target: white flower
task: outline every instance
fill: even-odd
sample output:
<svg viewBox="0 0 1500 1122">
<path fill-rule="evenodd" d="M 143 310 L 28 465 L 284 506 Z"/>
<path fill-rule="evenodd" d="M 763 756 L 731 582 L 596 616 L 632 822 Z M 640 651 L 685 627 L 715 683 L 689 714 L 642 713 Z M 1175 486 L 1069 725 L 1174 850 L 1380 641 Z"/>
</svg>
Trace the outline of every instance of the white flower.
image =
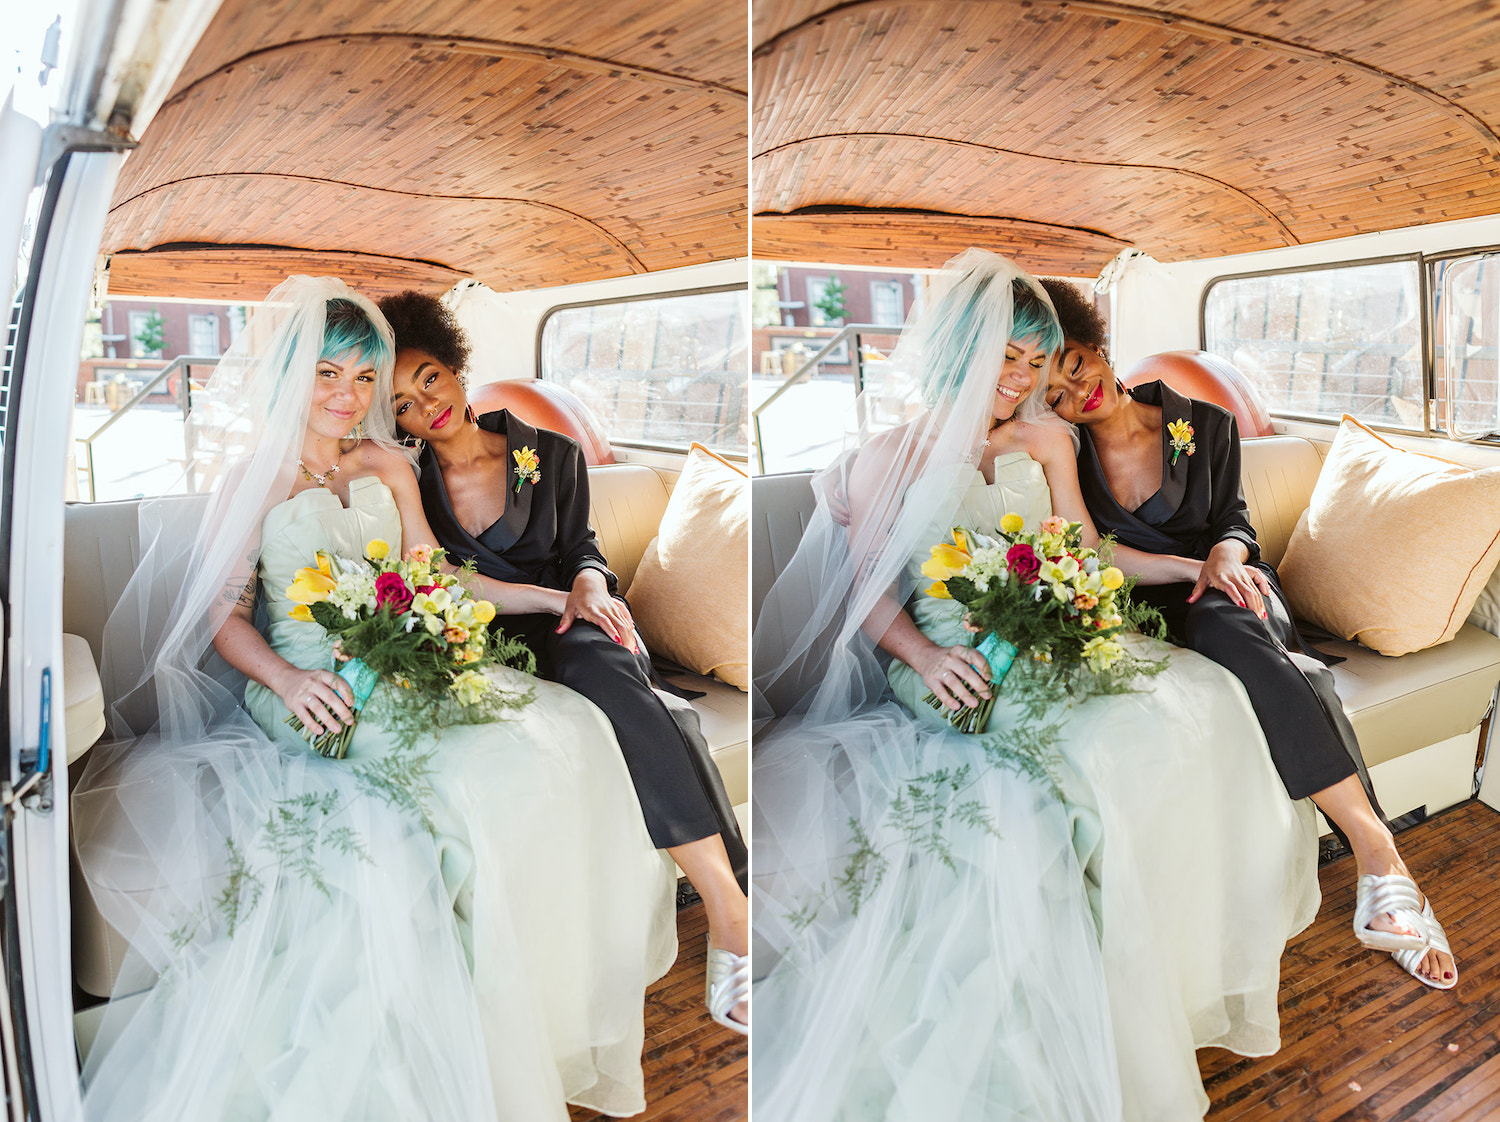
<svg viewBox="0 0 1500 1122">
<path fill-rule="evenodd" d="M 358 618 L 359 609 L 363 608 L 373 612 L 376 606 L 376 591 L 374 578 L 367 573 L 345 570 L 337 586 L 329 595 L 329 601 L 341 609 L 347 619 L 354 620 Z"/>
<path fill-rule="evenodd" d="M 456 675 L 450 687 L 461 705 L 472 706 L 482 699 L 489 689 L 488 680 L 481 674 L 472 670 Z"/>
</svg>

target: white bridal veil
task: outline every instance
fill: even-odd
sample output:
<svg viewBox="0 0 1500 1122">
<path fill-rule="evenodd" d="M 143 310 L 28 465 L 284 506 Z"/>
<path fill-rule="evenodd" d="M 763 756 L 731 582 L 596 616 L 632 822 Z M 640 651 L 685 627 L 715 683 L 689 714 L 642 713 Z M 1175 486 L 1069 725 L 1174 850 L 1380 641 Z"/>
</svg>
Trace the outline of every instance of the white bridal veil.
<svg viewBox="0 0 1500 1122">
<path fill-rule="evenodd" d="M 979 1118 L 1117 1119 L 1119 1092 L 1096 936 L 1071 844 L 1066 809 L 1040 785 L 986 761 L 982 736 L 964 736 L 906 710 L 887 692 L 886 661 L 874 644 L 915 588 L 909 562 L 946 534 L 977 474 L 1019 287 L 1051 305 L 1035 280 L 993 253 L 971 249 L 947 265 L 944 290 L 909 321 L 882 387 L 861 400 L 859 445 L 813 480 L 818 503 L 796 553 L 767 596 L 754 640 L 759 733 L 754 760 L 754 916 L 756 987 L 755 1111 L 783 1122 L 822 1122 L 840 1116 L 940 1121 Z M 911 833 L 918 801 L 950 785 L 999 825 L 998 833 L 959 828 L 941 839 Z"/>
<path fill-rule="evenodd" d="M 149 500 L 140 504 L 140 560 L 106 625 L 102 675 L 107 699 L 115 704 L 113 730 L 118 736 L 144 732 L 159 719 L 164 736 L 191 735 L 237 710 L 243 683 L 218 672 L 200 670 L 205 654 L 255 569 L 261 522 L 268 510 L 288 496 L 296 476 L 316 364 L 322 354 L 328 300 L 341 299 L 354 303 L 372 320 L 387 345 L 383 362 L 378 363 L 375 403 L 363 421 L 363 436 L 404 457 L 409 454 L 397 441 L 392 414 L 379 404 L 389 398 L 393 344 L 390 329 L 374 304 L 336 279 L 293 276 L 275 288 L 255 312 L 201 390 L 196 388 L 186 426 L 189 447 L 188 479 L 202 495 Z"/>
<path fill-rule="evenodd" d="M 102 673 L 116 741 L 97 747 L 73 798 L 77 847 L 85 881 L 102 915 L 129 943 L 111 1005 L 83 1070 L 89 1119 L 272 1117 L 365 1120 L 494 1118 L 482 1037 L 462 950 L 430 837 L 420 819 L 399 809 L 350 766 L 274 745 L 241 707 L 244 681 L 211 651 L 211 642 L 255 570 L 262 519 L 293 487 L 330 299 L 351 300 L 369 316 L 388 345 L 363 435 L 398 450 L 388 409 L 391 331 L 373 305 L 333 278 L 292 277 L 270 293 L 195 399 L 187 424 L 200 455 L 193 466 L 204 493 L 142 503 L 140 561 L 105 629 Z"/>
<path fill-rule="evenodd" d="M 880 696 L 885 686 L 884 664 L 868 636 L 881 634 L 914 588 L 904 569 L 914 550 L 937 542 L 930 534 L 956 506 L 982 451 L 991 422 L 991 406 L 1012 323 L 1013 284 L 1026 285 L 1050 308 L 1045 290 L 1011 261 L 987 251 L 973 248 L 946 264 L 939 295 L 911 314 L 882 382 L 863 393 L 856 410 L 860 426 L 849 451 L 812 481 L 819 503 L 795 555 L 767 595 L 753 655 L 761 716 L 797 712 L 817 724 L 861 709 Z M 864 516 L 851 524 L 848 494 L 852 487 L 865 497 Z M 1022 419 L 1038 419 L 1038 392 L 1021 402 Z M 803 617 L 810 590 L 814 607 L 810 620 Z M 922 502 L 907 501 L 914 487 Z"/>
</svg>

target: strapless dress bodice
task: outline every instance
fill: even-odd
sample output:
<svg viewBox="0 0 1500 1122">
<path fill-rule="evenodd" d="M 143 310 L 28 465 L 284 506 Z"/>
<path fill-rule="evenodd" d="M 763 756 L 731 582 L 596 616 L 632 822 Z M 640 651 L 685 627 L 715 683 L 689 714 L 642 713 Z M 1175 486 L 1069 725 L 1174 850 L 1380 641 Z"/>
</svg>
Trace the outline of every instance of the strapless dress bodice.
<svg viewBox="0 0 1500 1122">
<path fill-rule="evenodd" d="M 353 479 L 349 485 L 349 502 L 346 507 L 335 493 L 322 488 L 307 489 L 272 508 L 263 519 L 259 574 L 269 618 L 268 640 L 276 650 L 295 641 L 321 643 L 324 634 L 318 625 L 291 619 L 289 613 L 294 604 L 285 595 L 298 569 L 315 565 L 318 550 L 349 558 L 362 558 L 367 543 L 376 537 L 385 540 L 394 551 L 401 547 L 401 522 L 393 495 L 385 483 L 373 475 Z"/>
<path fill-rule="evenodd" d="M 1028 529 L 1033 529 L 1052 513 L 1049 489 L 1041 465 L 1023 451 L 998 456 L 994 463 L 993 482 L 989 482 L 972 464 L 956 464 L 950 473 L 939 473 L 934 477 L 920 481 L 908 490 L 906 505 L 919 504 L 933 511 L 932 525 L 908 563 L 915 578 L 920 578 L 920 566 L 929 559 L 931 545 L 948 539 L 952 528 L 960 527 L 989 535 L 997 534 L 1002 516 L 1008 513 L 1020 514 Z"/>
</svg>

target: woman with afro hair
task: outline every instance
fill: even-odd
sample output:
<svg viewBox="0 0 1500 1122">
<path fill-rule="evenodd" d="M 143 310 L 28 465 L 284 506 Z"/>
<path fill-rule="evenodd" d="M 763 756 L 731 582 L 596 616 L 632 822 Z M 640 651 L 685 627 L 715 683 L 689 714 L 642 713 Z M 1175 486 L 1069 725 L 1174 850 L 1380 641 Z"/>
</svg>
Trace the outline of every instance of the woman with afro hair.
<svg viewBox="0 0 1500 1122">
<path fill-rule="evenodd" d="M 1367 947 L 1391 951 L 1402 968 L 1428 986 L 1446 990 L 1456 985 L 1457 971 L 1447 936 L 1400 856 L 1369 779 L 1356 736 L 1334 689 L 1333 676 L 1316 652 L 1302 644 L 1275 570 L 1263 561 L 1242 491 L 1240 441 L 1234 414 L 1216 405 L 1184 397 L 1160 380 L 1125 389 L 1108 361 L 1104 324 L 1097 310 L 1069 281 L 1043 280 L 1066 336 L 1062 354 L 1052 370 L 1042 401 L 1059 417 L 1078 427 L 1078 487 L 1096 528 L 1151 559 L 1157 570 L 1133 594 L 1161 611 L 1174 640 L 1223 665 L 1243 683 L 1289 796 L 1312 799 L 1354 853 L 1357 871 L 1356 938 Z"/>
<path fill-rule="evenodd" d="M 423 505 L 434 534 L 456 564 L 472 559 L 481 574 L 506 585 L 501 609 L 507 634 L 521 637 L 536 654 L 539 675 L 574 689 L 601 708 L 616 732 L 653 841 L 672 856 L 704 900 L 710 926 L 707 1002 L 714 1020 L 742 1032 L 747 1031 L 748 956 L 747 852 L 730 804 L 691 707 L 654 689 L 650 662 L 589 523 L 588 479 L 581 447 L 568 436 L 532 427 L 506 410 L 476 416 L 468 402 L 463 375 L 471 353 L 468 340 L 449 309 L 436 297 L 408 290 L 379 302 L 395 334 L 396 359 L 390 404 L 399 430 L 424 443 L 419 462 Z"/>
</svg>

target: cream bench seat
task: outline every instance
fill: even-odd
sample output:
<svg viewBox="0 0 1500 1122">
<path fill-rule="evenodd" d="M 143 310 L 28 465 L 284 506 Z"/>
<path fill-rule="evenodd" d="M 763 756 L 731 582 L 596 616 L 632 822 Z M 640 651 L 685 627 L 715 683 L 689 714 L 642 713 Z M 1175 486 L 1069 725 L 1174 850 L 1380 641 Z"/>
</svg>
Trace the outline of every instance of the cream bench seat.
<svg viewBox="0 0 1500 1122">
<path fill-rule="evenodd" d="M 94 672 L 102 645 L 103 624 L 140 558 L 136 501 L 91 504 L 70 504 L 65 513 L 65 568 L 64 627 L 76 640 L 70 648 L 76 658 L 93 655 L 66 679 L 84 681 L 92 674 L 96 691 L 99 677 Z M 647 545 L 656 533 L 669 497 L 668 480 L 656 470 L 642 465 L 618 464 L 590 468 L 591 522 L 622 588 L 627 590 Z M 748 696 L 724 683 L 690 673 L 671 677 L 673 683 L 705 694 L 692 703 L 742 829 L 748 828 L 749 796 Z M 74 970 L 79 987 L 93 996 L 108 996 L 115 981 L 124 948 L 122 939 L 102 920 L 75 871 L 73 884 Z M 98 719 L 102 728 L 104 698 L 98 691 Z M 69 729 L 70 758 L 74 740 Z"/>
<path fill-rule="evenodd" d="M 1480 726 L 1493 702 L 1500 679 L 1500 638 L 1467 622 L 1451 642 L 1393 659 L 1348 642 L 1319 643 L 1320 648 L 1347 659 L 1332 668 L 1341 702 L 1358 736 L 1384 811 L 1393 818 L 1423 806 L 1431 813 L 1471 797 Z M 762 611 L 767 591 L 791 557 L 814 508 L 809 472 L 753 478 L 752 610 L 755 621 L 757 663 L 781 650 L 811 614 L 811 590 L 786 590 L 777 597 L 778 618 L 767 618 Z M 1299 437 L 1262 437 L 1242 441 L 1242 480 L 1250 515 L 1268 564 L 1280 562 L 1289 538 L 1310 499 L 1322 462 L 1316 444 Z"/>
<path fill-rule="evenodd" d="M 1481 723 L 1493 703 L 1500 678 L 1500 638 L 1467 622 L 1449 643 L 1393 658 L 1348 641 L 1319 642 L 1318 648 L 1347 660 L 1332 668 L 1339 696 L 1355 730 L 1384 811 L 1393 818 L 1423 806 L 1431 813 L 1471 797 Z M 1291 535 L 1310 500 L 1323 461 L 1317 445 L 1303 437 L 1271 436 L 1242 441 L 1242 486 L 1265 561 L 1279 565 Z M 1499 572 L 1491 578 L 1491 588 L 1500 580 Z"/>
</svg>

